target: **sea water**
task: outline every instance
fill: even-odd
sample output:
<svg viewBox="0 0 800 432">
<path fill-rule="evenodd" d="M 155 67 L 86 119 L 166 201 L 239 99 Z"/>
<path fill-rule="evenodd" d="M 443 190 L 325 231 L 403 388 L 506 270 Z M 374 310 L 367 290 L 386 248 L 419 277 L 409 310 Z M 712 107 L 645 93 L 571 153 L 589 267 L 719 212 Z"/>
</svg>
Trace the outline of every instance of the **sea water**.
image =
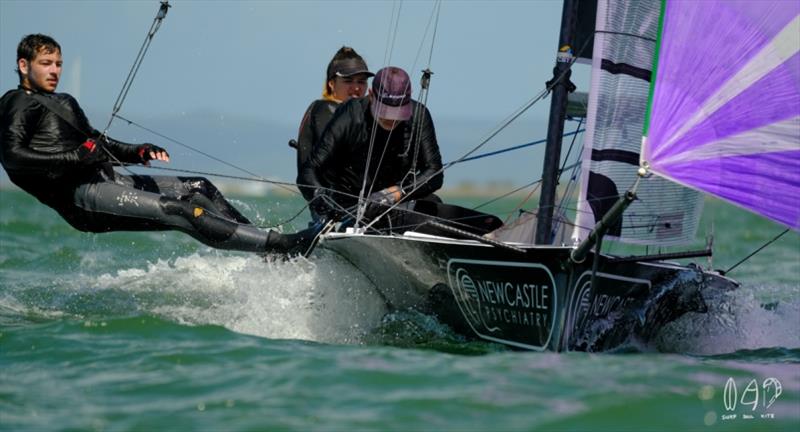
<svg viewBox="0 0 800 432">
<path fill-rule="evenodd" d="M 110 431 L 147 430 L 312 430 L 335 431 L 366 430 L 414 431 L 419 430 L 499 431 L 563 430 L 796 430 L 800 425 L 800 237 L 792 231 L 730 273 L 743 284 L 740 289 L 709 298 L 709 314 L 689 314 L 664 328 L 650 344 L 632 344 L 617 352 L 599 354 L 522 352 L 456 335 L 432 316 L 413 311 L 387 311 L 381 298 L 361 273 L 332 253 L 323 253 L 314 259 L 264 260 L 256 255 L 211 250 L 183 234 L 173 232 L 86 234 L 73 230 L 52 211 L 20 191 L 4 190 L 0 192 L 0 431 L 55 430 Z M 700 244 L 712 225 L 715 238 L 714 268 L 728 268 L 783 230 L 780 226 L 713 200 L 707 204 Z M 292 230 L 306 225 L 300 199 L 271 197 L 236 199 L 236 205 L 259 224 Z"/>
</svg>

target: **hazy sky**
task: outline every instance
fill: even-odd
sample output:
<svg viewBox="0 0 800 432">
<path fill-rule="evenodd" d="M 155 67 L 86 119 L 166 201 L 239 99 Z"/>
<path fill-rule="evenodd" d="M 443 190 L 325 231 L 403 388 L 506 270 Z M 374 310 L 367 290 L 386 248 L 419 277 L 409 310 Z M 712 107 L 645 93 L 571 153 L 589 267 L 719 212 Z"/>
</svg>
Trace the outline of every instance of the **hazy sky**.
<svg viewBox="0 0 800 432">
<path fill-rule="evenodd" d="M 308 104 L 321 94 L 326 65 L 339 46 L 351 45 L 366 59 L 373 72 L 387 64 L 400 66 L 412 73 L 415 99 L 418 93 L 419 71 L 429 66 L 435 72 L 428 99 L 445 161 L 456 159 L 479 142 L 499 122 L 540 91 L 552 75 L 562 3 L 555 0 L 509 1 L 445 1 L 441 8 L 432 59 L 428 66 L 433 25 L 423 40 L 435 3 L 426 1 L 251 1 L 170 1 L 173 6 L 156 35 L 120 114 L 179 141 L 189 142 L 204 151 L 265 176 L 294 179 L 294 153 L 287 147 Z M 107 124 L 114 101 L 158 9 L 158 0 L 118 1 L 32 1 L 0 0 L 0 75 L 2 91 L 16 87 L 15 47 L 23 35 L 40 31 L 56 38 L 62 46 L 65 63 L 59 90 L 76 96 L 98 130 Z M 472 180 L 477 182 L 510 180 L 520 184 L 540 174 L 541 153 L 512 153 L 504 159 L 484 166 L 470 165 L 446 172 L 446 182 Z M 508 132 L 500 135 L 486 151 L 543 138 L 549 99 L 538 104 Z M 190 153 L 154 135 L 114 122 L 110 135 L 139 142 L 148 141 L 166 145 L 175 156 L 171 165 L 180 168 L 201 168 Z M 399 7 L 400 15 L 396 33 L 390 33 L 393 14 Z"/>
</svg>

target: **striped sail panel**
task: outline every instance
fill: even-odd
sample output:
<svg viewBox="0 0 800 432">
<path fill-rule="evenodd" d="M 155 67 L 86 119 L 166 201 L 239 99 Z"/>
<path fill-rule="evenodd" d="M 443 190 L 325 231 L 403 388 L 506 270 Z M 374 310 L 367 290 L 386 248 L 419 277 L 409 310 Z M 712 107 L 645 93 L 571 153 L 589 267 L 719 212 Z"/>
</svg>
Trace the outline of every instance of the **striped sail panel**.
<svg viewBox="0 0 800 432">
<path fill-rule="evenodd" d="M 598 4 L 587 126 L 582 157 L 581 186 L 574 239 L 578 241 L 585 238 L 589 231 L 622 194 L 635 183 L 640 162 L 641 136 L 650 89 L 652 69 L 660 12 L 660 2 L 656 0 L 601 0 Z M 663 245 L 686 243 L 694 238 L 702 206 L 702 196 L 697 192 L 668 180 L 654 176 L 641 181 L 637 193 L 639 198 L 625 212 L 622 218 L 609 232 L 610 237 L 629 243 Z"/>
<path fill-rule="evenodd" d="M 650 119 L 642 149 L 643 158 L 654 173 L 703 192 L 710 193 L 796 230 L 800 230 L 800 83 L 800 2 L 776 0 L 742 1 L 709 0 L 701 2 L 668 1 L 665 6 L 659 52 L 658 67 L 650 109 Z"/>
</svg>

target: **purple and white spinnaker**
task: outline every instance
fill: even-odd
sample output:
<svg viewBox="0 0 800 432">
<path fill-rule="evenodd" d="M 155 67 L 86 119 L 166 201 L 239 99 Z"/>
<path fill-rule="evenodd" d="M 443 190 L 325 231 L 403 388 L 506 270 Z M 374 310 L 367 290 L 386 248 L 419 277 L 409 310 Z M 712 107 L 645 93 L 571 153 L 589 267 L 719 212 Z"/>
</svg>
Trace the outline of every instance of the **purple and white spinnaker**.
<svg viewBox="0 0 800 432">
<path fill-rule="evenodd" d="M 800 2 L 780 0 L 741 1 L 727 0 L 669 1 L 664 5 L 653 91 L 641 154 L 642 160 L 652 172 L 678 183 L 722 198 L 794 229 L 800 231 Z"/>
</svg>

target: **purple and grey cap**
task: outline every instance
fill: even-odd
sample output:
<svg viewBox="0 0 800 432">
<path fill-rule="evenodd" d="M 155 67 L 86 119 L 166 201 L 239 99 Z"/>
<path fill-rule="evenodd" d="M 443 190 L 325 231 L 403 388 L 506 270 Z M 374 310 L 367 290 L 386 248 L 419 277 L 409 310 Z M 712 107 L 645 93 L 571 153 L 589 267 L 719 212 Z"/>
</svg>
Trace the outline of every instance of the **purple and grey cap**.
<svg viewBox="0 0 800 432">
<path fill-rule="evenodd" d="M 372 89 L 373 97 L 371 105 L 373 117 L 391 120 L 404 121 L 410 119 L 412 114 L 412 109 L 411 98 L 412 90 L 409 76 L 403 69 L 390 66 L 379 70 L 375 76 L 372 83 Z"/>
</svg>

